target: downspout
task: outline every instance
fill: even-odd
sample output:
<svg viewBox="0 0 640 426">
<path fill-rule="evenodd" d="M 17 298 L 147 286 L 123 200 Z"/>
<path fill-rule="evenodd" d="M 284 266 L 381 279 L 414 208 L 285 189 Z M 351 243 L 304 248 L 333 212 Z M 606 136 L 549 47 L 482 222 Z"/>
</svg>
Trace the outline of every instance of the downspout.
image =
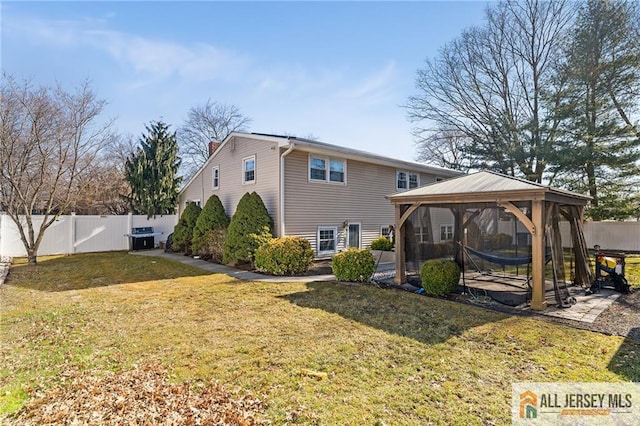
<svg viewBox="0 0 640 426">
<path fill-rule="evenodd" d="M 295 143 L 289 140 L 289 148 L 281 154 L 280 159 L 280 234 L 280 238 L 285 236 L 285 172 L 285 157 L 295 149 Z"/>
</svg>

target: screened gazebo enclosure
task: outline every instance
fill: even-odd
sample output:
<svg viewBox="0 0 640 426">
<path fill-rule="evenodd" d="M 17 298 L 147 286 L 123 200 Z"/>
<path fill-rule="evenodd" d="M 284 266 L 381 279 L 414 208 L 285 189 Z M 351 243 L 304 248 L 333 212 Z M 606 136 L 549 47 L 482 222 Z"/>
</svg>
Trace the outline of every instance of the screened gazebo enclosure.
<svg viewBox="0 0 640 426">
<path fill-rule="evenodd" d="M 531 288 L 531 309 L 542 310 L 546 308 L 545 287 L 546 268 L 551 271 L 554 280 L 566 278 L 563 248 L 569 247 L 572 253 L 572 278 L 575 285 L 590 286 L 592 279 L 582 227 L 583 210 L 590 197 L 487 171 L 475 173 L 431 184 L 387 197 L 395 208 L 396 284 L 407 282 L 407 269 L 416 269 L 422 261 L 431 257 L 450 256 L 463 266 L 465 259 L 490 262 L 513 268 L 526 268 Z M 571 231 L 571 241 L 562 241 L 559 222 L 567 221 Z"/>
</svg>

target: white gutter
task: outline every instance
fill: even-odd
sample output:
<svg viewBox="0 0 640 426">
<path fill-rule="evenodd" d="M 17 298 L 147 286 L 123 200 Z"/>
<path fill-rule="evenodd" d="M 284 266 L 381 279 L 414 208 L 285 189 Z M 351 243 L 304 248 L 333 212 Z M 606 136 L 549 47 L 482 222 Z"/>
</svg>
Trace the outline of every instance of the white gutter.
<svg viewBox="0 0 640 426">
<path fill-rule="evenodd" d="M 281 154 L 280 159 L 280 233 L 279 237 L 285 237 L 285 192 L 285 162 L 284 158 L 295 149 L 295 143 L 289 140 L 289 147 L 286 151 Z"/>
</svg>

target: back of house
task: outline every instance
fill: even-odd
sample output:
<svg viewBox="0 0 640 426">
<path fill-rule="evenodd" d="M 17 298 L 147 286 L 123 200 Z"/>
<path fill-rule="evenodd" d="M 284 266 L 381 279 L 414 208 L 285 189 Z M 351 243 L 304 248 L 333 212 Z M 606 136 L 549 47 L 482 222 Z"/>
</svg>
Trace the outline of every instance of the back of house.
<svg viewBox="0 0 640 426">
<path fill-rule="evenodd" d="M 208 161 L 180 192 L 180 212 L 189 201 L 204 204 L 213 193 L 219 196 L 229 216 L 233 215 L 239 199 L 247 192 L 257 192 L 263 200 L 275 224 L 274 236 L 292 235 L 309 239 L 317 258 L 327 258 L 348 247 L 367 248 L 377 237 L 390 235 L 395 219 L 394 208 L 385 196 L 458 175 L 456 171 L 393 159 L 367 152 L 300 138 L 262 134 L 232 133 L 212 152 Z M 444 214 L 440 222 L 450 221 L 449 215 Z"/>
</svg>

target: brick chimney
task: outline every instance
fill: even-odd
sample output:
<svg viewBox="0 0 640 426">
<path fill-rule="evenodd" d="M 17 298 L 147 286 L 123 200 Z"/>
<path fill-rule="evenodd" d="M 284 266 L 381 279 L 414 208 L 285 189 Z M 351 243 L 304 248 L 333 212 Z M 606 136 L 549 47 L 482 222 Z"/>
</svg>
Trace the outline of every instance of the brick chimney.
<svg viewBox="0 0 640 426">
<path fill-rule="evenodd" d="M 215 141 L 210 141 L 209 144 L 209 157 L 211 157 L 211 156 L 220 145 L 222 143 Z"/>
</svg>

